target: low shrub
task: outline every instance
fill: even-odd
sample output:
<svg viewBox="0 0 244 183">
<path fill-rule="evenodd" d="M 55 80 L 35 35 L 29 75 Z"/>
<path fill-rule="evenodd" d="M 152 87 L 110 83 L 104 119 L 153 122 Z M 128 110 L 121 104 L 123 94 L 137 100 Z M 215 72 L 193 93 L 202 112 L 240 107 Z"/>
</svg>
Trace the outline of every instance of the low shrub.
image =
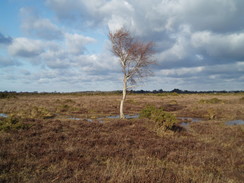
<svg viewBox="0 0 244 183">
<path fill-rule="evenodd" d="M 177 122 L 177 120 L 175 116 L 168 112 L 166 112 L 161 109 L 159 109 L 153 106 L 149 106 L 145 108 L 140 112 L 140 118 L 147 118 L 153 121 L 154 123 L 154 127 L 158 132 L 158 130 L 161 131 L 172 130 L 175 125 Z"/>
<path fill-rule="evenodd" d="M 77 103 L 73 100 L 71 99 L 66 99 L 64 102 L 64 104 L 68 103 L 73 104 Z"/>
<path fill-rule="evenodd" d="M 137 102 L 136 101 L 132 99 L 128 99 L 126 102 L 130 104 L 137 104 Z"/>
<path fill-rule="evenodd" d="M 177 105 L 179 103 L 175 100 L 170 100 L 169 103 L 171 105 Z"/>
<path fill-rule="evenodd" d="M 158 93 L 155 95 L 160 96 L 179 96 L 179 94 L 175 92 L 169 92 L 167 93 Z"/>
<path fill-rule="evenodd" d="M 56 111 L 59 112 L 66 112 L 70 110 L 70 106 L 66 104 L 65 104 L 58 106 L 58 107 Z"/>
<path fill-rule="evenodd" d="M 156 108 L 157 107 L 152 106 L 148 106 L 142 110 L 139 115 L 140 118 L 146 118 L 151 119 L 151 116 L 154 110 L 155 112 Z"/>
<path fill-rule="evenodd" d="M 34 107 L 31 111 L 30 117 L 34 119 L 37 118 L 43 119 L 54 118 L 52 117 L 56 116 L 47 109 L 43 107 Z"/>
<path fill-rule="evenodd" d="M 207 111 L 207 118 L 210 120 L 216 119 L 217 113 L 215 109 L 211 108 L 210 107 Z"/>
<path fill-rule="evenodd" d="M 30 125 L 22 123 L 16 116 L 10 116 L 6 118 L 1 118 L 0 121 L 0 131 L 6 131 L 15 130 L 22 129 L 26 129 L 30 127 Z"/>
<path fill-rule="evenodd" d="M 215 104 L 224 103 L 224 101 L 220 99 L 216 98 L 213 98 L 209 99 L 202 99 L 198 102 L 200 103 L 205 104 Z"/>
<path fill-rule="evenodd" d="M 74 105 L 63 104 L 56 107 L 56 113 L 64 113 L 71 112 L 75 112 L 80 110 L 80 108 L 76 106 L 80 106 L 78 105 L 80 104 Z"/>
<path fill-rule="evenodd" d="M 33 106 L 35 107 L 31 107 L 33 108 L 29 110 L 23 110 L 16 112 L 18 113 L 12 113 L 20 119 L 46 119 L 55 117 L 55 114 L 51 112 L 47 109 L 44 107 L 39 107 Z"/>
</svg>

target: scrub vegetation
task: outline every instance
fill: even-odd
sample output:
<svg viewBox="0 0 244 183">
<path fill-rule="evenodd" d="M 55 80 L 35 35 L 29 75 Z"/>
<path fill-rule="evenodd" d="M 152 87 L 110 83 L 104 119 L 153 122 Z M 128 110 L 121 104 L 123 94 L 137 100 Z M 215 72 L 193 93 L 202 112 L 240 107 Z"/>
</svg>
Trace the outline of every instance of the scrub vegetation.
<svg viewBox="0 0 244 183">
<path fill-rule="evenodd" d="M 151 120 L 150 125 L 154 131 L 158 133 L 159 134 L 164 132 L 168 130 L 173 130 L 177 122 L 176 117 L 170 113 L 168 112 L 163 111 L 163 109 L 159 109 L 153 106 L 149 106 L 145 108 L 140 112 L 140 118 L 146 118 Z"/>
<path fill-rule="evenodd" d="M 3 118 L 5 117 L 0 118 L 0 131 L 12 131 L 20 129 L 26 129 L 30 127 L 30 125 L 23 123 L 15 116 L 10 116 L 6 118 Z"/>
<path fill-rule="evenodd" d="M 204 100 L 206 99 L 202 99 L 201 98 L 200 103 L 207 104 L 215 104 L 224 103 L 224 101 L 220 99 L 216 98 L 210 98 L 212 99 L 208 99 Z"/>
<path fill-rule="evenodd" d="M 243 93 L 234 94 L 228 93 L 220 94 L 128 94 L 124 109 L 125 113 L 131 115 L 141 114 L 139 118 L 131 119 L 106 118 L 110 116 L 119 115 L 120 97 L 117 93 L 112 94 L 86 94 L 19 94 L 15 97 L 1 97 L 0 102 L 0 113 L 8 115 L 0 117 L 0 182 L 13 183 L 17 182 L 38 183 L 50 182 L 59 183 L 82 182 L 86 183 L 105 182 L 117 183 L 132 182 L 196 183 L 200 182 L 213 183 L 241 183 L 244 179 L 244 125 L 227 126 L 226 121 L 244 119 Z M 180 117 L 189 117 L 202 118 L 202 122 L 192 122 L 186 127 L 180 125 L 181 121 Z"/>
</svg>

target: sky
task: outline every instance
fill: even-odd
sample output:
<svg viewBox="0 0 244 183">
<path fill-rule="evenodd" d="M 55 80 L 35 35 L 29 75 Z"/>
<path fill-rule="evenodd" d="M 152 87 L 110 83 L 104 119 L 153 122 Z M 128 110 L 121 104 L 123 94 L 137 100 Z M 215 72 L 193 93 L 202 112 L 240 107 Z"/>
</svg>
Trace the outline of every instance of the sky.
<svg viewBox="0 0 244 183">
<path fill-rule="evenodd" d="M 175 89 L 200 91 L 201 90 L 244 90 L 244 0 L 238 0 L 104 0 L 0 0 L 0 91 L 14 91 L 23 92 L 28 91 L 51 92 L 100 91 L 122 90 L 122 77 L 123 77 L 118 59 L 111 52 L 111 45 L 107 36 L 109 31 L 113 32 L 123 27 L 127 28 L 135 38 L 144 42 L 151 41 L 155 42 L 155 51 L 154 58 L 158 63 L 150 68 L 154 75 L 140 82 L 135 90 L 156 90 L 161 89 L 169 91 Z"/>
</svg>

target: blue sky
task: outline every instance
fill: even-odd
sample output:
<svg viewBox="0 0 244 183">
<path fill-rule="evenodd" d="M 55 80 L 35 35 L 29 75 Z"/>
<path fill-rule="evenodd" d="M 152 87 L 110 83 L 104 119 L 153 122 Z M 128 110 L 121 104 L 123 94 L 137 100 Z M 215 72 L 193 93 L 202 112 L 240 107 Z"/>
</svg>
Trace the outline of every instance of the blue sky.
<svg viewBox="0 0 244 183">
<path fill-rule="evenodd" d="M 148 78 L 135 89 L 153 90 L 157 89 L 170 90 L 177 88 L 184 90 L 244 90 L 244 0 L 153 0 L 88 0 L 1 0 L 0 5 L 0 91 L 56 91 L 63 92 L 97 90 L 120 90 L 122 86 L 122 75 L 118 59 L 110 53 L 110 44 L 107 38 L 108 31 L 114 31 L 125 26 L 136 38 L 155 42 L 157 51 L 155 55 L 158 64 L 152 68 L 154 76 Z"/>
</svg>

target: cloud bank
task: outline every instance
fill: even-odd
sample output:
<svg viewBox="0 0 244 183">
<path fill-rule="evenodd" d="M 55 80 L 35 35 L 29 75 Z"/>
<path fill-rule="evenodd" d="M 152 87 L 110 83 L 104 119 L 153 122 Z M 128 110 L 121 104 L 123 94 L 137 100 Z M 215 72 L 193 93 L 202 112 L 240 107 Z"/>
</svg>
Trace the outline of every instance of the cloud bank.
<svg viewBox="0 0 244 183">
<path fill-rule="evenodd" d="M 243 89 L 244 53 L 244 0 L 238 0 L 156 0 L 152 1 L 148 0 L 141 1 L 137 0 L 61 0 L 45 0 L 45 6 L 54 16 L 45 16 L 32 8 L 23 7 L 18 11 L 21 16 L 21 28 L 26 36 L 11 38 L 0 34 L 0 44 L 5 46 L 9 55 L 8 59 L 1 59 L 0 64 L 11 66 L 18 71 L 19 77 L 18 82 L 41 83 L 43 90 L 52 90 L 68 91 L 87 90 L 112 90 L 121 89 L 120 82 L 121 77 L 119 64 L 109 51 L 109 45 L 106 35 L 109 31 L 113 31 L 121 27 L 127 27 L 134 36 L 145 41 L 153 41 L 157 44 L 155 57 L 159 63 L 153 67 L 154 77 L 148 79 L 144 86 L 136 89 L 161 89 L 170 90 L 174 88 L 193 90 L 230 90 Z M 23 72 L 23 66 L 16 67 L 17 59 L 34 69 L 25 69 L 29 73 Z M 14 77 L 10 77 L 10 73 L 4 70 L 3 78 L 11 78 L 17 82 Z M 91 49 L 96 47 L 101 44 L 100 52 L 92 53 Z M 53 88 L 47 88 L 52 84 Z"/>
</svg>

